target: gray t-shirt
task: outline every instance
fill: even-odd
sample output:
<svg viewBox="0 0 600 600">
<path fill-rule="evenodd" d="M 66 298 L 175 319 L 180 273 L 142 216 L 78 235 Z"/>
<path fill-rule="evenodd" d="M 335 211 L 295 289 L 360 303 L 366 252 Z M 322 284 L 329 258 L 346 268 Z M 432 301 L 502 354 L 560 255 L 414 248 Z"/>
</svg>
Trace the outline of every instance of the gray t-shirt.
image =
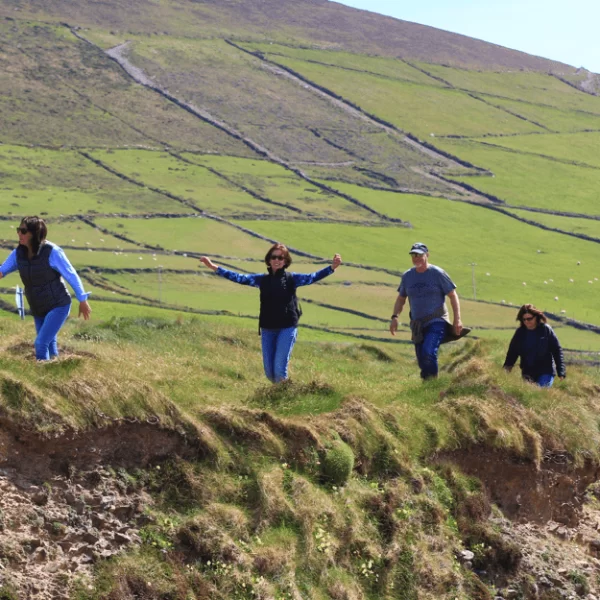
<svg viewBox="0 0 600 600">
<path fill-rule="evenodd" d="M 403 274 L 398 290 L 399 294 L 409 299 L 412 319 L 421 319 L 430 315 L 444 305 L 446 295 L 454 290 L 456 286 L 444 270 L 434 265 L 430 264 L 427 270 L 419 274 L 414 266 Z"/>
</svg>

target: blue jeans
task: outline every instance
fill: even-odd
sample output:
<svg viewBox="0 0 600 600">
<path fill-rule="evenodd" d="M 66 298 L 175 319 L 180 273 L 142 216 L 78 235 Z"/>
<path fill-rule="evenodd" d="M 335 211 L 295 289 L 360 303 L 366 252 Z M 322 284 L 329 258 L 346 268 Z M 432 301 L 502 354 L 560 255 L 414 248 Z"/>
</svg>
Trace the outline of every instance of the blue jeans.
<svg viewBox="0 0 600 600">
<path fill-rule="evenodd" d="M 535 380 L 535 381 L 538 386 L 543 387 L 552 387 L 554 379 L 554 376 L 550 374 L 545 374 L 540 376 Z"/>
<path fill-rule="evenodd" d="M 278 382 L 287 379 L 288 375 L 288 367 L 292 352 L 297 336 L 298 329 L 294 326 L 289 328 L 275 329 L 261 329 L 261 337 L 264 369 L 267 377 L 271 382 Z"/>
<path fill-rule="evenodd" d="M 444 321 L 436 321 L 426 326 L 423 330 L 424 337 L 423 342 L 415 345 L 415 351 L 420 370 L 421 378 L 424 380 L 438 375 L 438 362 L 437 358 L 439 347 L 445 335 L 447 323 Z"/>
<path fill-rule="evenodd" d="M 66 306 L 58 307 L 52 310 L 43 317 L 39 317 L 35 316 L 34 319 L 37 335 L 35 342 L 35 349 L 36 359 L 44 361 L 58 356 L 57 335 L 70 313 L 71 305 L 70 303 Z"/>
</svg>

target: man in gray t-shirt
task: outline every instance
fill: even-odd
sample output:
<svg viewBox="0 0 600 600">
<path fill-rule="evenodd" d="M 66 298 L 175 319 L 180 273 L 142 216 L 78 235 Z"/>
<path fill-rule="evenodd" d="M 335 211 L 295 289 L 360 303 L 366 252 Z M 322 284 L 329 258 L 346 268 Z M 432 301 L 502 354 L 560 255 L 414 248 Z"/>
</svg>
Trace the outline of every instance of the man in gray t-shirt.
<svg viewBox="0 0 600 600">
<path fill-rule="evenodd" d="M 448 315 L 445 303 L 446 295 L 450 299 L 454 318 L 452 327 L 455 335 L 459 336 L 463 328 L 460 315 L 460 305 L 455 285 L 444 270 L 428 262 L 429 254 L 427 246 L 421 243 L 415 243 L 409 252 L 414 266 L 403 274 L 399 288 L 390 325 L 390 331 L 394 336 L 398 328 L 399 318 L 408 297 L 410 305 L 411 328 L 415 345 L 415 350 L 422 378 L 436 377 L 438 373 L 437 352 L 446 334 L 446 328 L 449 327 Z"/>
</svg>

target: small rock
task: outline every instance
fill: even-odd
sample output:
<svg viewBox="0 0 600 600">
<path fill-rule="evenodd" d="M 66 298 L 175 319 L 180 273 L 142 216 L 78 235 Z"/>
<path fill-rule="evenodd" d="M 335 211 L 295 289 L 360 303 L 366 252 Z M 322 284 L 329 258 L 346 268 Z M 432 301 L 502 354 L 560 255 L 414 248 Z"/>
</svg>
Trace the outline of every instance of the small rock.
<svg viewBox="0 0 600 600">
<path fill-rule="evenodd" d="M 38 547 L 34 552 L 32 556 L 32 560 L 35 562 L 45 562 L 47 559 L 47 553 L 46 549 L 42 547 Z"/>
<path fill-rule="evenodd" d="M 82 537 L 83 541 L 89 544 L 96 544 L 100 538 L 99 537 L 99 536 L 92 532 L 86 532 Z"/>
<path fill-rule="evenodd" d="M 116 534 L 115 532 L 114 538 L 115 542 L 119 544 L 129 544 L 133 543 L 131 537 L 125 534 L 117 532 Z"/>
<path fill-rule="evenodd" d="M 473 552 L 469 550 L 462 550 L 459 556 L 460 560 L 465 561 L 463 562 L 471 561 L 473 560 L 475 556 Z"/>
<path fill-rule="evenodd" d="M 42 506 L 47 504 L 49 497 L 48 491 L 44 489 L 45 490 L 40 490 L 34 493 L 31 497 L 31 501 L 38 506 Z"/>
<path fill-rule="evenodd" d="M 520 591 L 513 588 L 507 588 L 509 589 L 505 590 L 504 595 L 507 600 L 511 600 L 522 597 L 521 596 L 521 592 Z"/>
</svg>

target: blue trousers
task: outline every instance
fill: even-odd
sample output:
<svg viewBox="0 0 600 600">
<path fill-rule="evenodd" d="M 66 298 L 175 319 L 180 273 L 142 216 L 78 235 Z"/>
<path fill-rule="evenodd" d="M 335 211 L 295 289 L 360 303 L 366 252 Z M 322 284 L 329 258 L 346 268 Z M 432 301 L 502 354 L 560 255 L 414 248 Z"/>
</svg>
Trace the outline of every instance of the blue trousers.
<svg viewBox="0 0 600 600">
<path fill-rule="evenodd" d="M 554 376 L 550 374 L 546 374 L 539 376 L 535 381 L 539 387 L 552 387 L 554 379 Z"/>
<path fill-rule="evenodd" d="M 415 344 L 415 352 L 420 370 L 421 378 L 424 380 L 438 375 L 438 360 L 437 358 L 439 347 L 445 335 L 446 325 L 446 321 L 436 321 L 426 326 L 423 331 L 424 338 L 422 343 Z"/>
<path fill-rule="evenodd" d="M 34 317 L 35 324 L 37 335 L 35 342 L 35 352 L 37 360 L 45 361 L 58 356 L 57 336 L 59 331 L 64 324 L 70 313 L 71 304 L 53 309 L 43 317 Z"/>
<path fill-rule="evenodd" d="M 261 329 L 261 336 L 263 359 L 264 370 L 267 377 L 271 382 L 278 382 L 287 379 L 288 375 L 288 367 L 292 352 L 297 336 L 298 329 L 294 327 L 289 328 L 275 329 Z"/>
</svg>

